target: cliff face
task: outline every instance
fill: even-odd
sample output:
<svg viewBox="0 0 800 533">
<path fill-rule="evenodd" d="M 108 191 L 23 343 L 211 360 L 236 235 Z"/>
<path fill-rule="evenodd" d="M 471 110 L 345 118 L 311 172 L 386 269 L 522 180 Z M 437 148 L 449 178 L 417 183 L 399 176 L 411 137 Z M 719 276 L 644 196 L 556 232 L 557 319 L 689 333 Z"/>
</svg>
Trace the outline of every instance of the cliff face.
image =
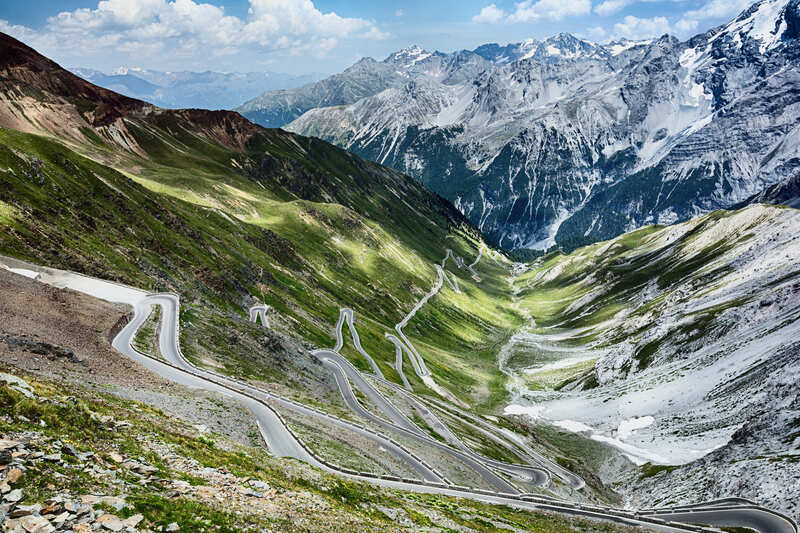
<svg viewBox="0 0 800 533">
<path fill-rule="evenodd" d="M 563 34 L 542 43 L 531 41 L 508 47 L 487 46 L 447 57 L 421 54 L 403 87 L 393 87 L 346 106 L 327 107 L 323 103 L 286 127 L 294 132 L 318 136 L 410 174 L 449 199 L 496 243 L 508 248 L 547 248 L 555 244 L 568 248 L 611 237 L 649 223 L 672 223 L 718 208 L 729 207 L 795 175 L 800 164 L 798 118 L 800 111 L 800 83 L 797 0 L 761 0 L 729 23 L 684 42 L 665 36 L 652 42 L 621 42 L 600 46 Z"/>
</svg>

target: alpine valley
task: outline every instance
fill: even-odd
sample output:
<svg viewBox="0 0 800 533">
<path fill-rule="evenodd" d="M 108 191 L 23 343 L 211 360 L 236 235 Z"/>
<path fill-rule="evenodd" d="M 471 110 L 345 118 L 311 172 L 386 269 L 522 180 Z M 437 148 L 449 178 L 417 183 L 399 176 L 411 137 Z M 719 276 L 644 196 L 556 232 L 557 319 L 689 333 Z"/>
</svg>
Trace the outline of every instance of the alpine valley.
<svg viewBox="0 0 800 533">
<path fill-rule="evenodd" d="M 378 532 L 797 533 L 800 514 L 800 279 L 798 1 L 761 0 L 728 24 L 682 43 L 672 38 L 597 45 L 568 35 L 445 55 L 410 47 L 379 62 L 367 58 L 329 79 L 260 96 L 240 109 L 264 126 L 234 111 L 169 109 L 95 85 L 9 35 L 0 33 L 0 529 L 5 533 L 120 531 L 131 532 Z M 102 83 L 141 83 L 77 71 Z"/>
<path fill-rule="evenodd" d="M 257 122 L 328 140 L 359 155 L 405 172 L 455 204 L 493 243 L 506 249 L 572 249 L 653 223 L 669 224 L 736 204 L 795 177 L 800 167 L 800 45 L 800 3 L 796 0 L 760 0 L 729 23 L 682 42 L 668 35 L 645 42 L 621 41 L 600 45 L 566 34 L 502 46 L 493 44 L 447 54 L 412 47 L 393 54 L 381 62 L 365 58 L 343 73 L 296 90 L 267 93 L 239 107 L 240 112 Z"/>
</svg>

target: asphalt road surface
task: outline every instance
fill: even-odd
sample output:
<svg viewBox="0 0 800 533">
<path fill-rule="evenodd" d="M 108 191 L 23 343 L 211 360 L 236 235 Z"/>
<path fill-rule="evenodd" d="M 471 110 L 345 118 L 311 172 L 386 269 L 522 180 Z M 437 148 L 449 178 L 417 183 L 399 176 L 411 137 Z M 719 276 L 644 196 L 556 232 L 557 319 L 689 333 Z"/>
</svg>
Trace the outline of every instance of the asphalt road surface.
<svg viewBox="0 0 800 533">
<path fill-rule="evenodd" d="M 57 284 L 114 302 L 128 303 L 134 307 L 133 318 L 114 339 L 112 345 L 123 354 L 161 376 L 180 384 L 226 395 L 239 401 L 253 412 L 266 444 L 275 455 L 296 458 L 322 470 L 344 477 L 358 480 L 393 489 L 461 497 L 493 504 L 502 504 L 521 509 L 550 511 L 575 516 L 581 516 L 665 532 L 700 531 L 697 527 L 674 523 L 652 522 L 660 518 L 692 524 L 700 523 L 719 526 L 750 527 L 762 533 L 798 533 L 797 523 L 784 515 L 755 505 L 741 498 L 729 498 L 671 509 L 650 509 L 637 512 L 609 508 L 593 507 L 531 495 L 505 494 L 449 485 L 436 481 L 423 481 L 388 479 L 350 473 L 327 465 L 317 458 L 292 434 L 279 415 L 265 400 L 269 400 L 351 430 L 360 428 L 327 414 L 261 390 L 251 385 L 195 368 L 182 357 L 179 346 L 179 301 L 176 295 L 159 295 L 141 296 L 140 290 L 116 284 L 109 290 L 105 290 L 109 282 L 74 273 L 61 273 L 70 275 L 69 279 L 60 276 Z M 140 353 L 131 347 L 131 341 L 150 313 L 153 305 L 162 305 L 162 325 L 159 329 L 159 344 L 162 355 L 169 363 Z M 13 267 L 27 269 L 37 274 L 36 279 L 47 284 L 52 269 L 29 263 L 14 260 Z M 434 473 L 431 478 L 442 479 Z"/>
<path fill-rule="evenodd" d="M 491 503 L 510 505 L 517 508 L 546 510 L 634 525 L 662 531 L 687 531 L 680 524 L 652 523 L 647 519 L 658 518 L 695 524 L 699 523 L 712 525 L 750 527 L 764 533 L 798 533 L 797 526 L 789 519 L 777 513 L 750 505 L 720 506 L 719 502 L 706 508 L 699 505 L 691 510 L 665 510 L 649 511 L 638 516 L 626 511 L 602 508 L 588 509 L 566 502 L 522 501 L 516 494 L 490 493 L 464 487 L 446 486 L 436 472 L 419 461 L 416 469 L 425 481 L 420 482 L 384 479 L 346 473 L 328 466 L 309 453 L 288 429 L 277 413 L 265 400 L 275 401 L 281 406 L 324 419 L 345 429 L 356 431 L 359 427 L 243 383 L 196 368 L 183 358 L 179 345 L 179 301 L 176 295 L 151 295 L 135 304 L 133 318 L 114 339 L 113 346 L 122 353 L 165 378 L 183 385 L 211 391 L 234 398 L 252 411 L 266 444 L 275 455 L 296 458 L 325 471 L 391 488 L 464 497 Z M 131 347 L 131 341 L 150 313 L 153 304 L 162 306 L 162 324 L 159 330 L 159 349 L 166 363 L 141 354 Z M 427 486 L 425 482 L 443 485 Z M 391 440 L 386 439 L 386 444 L 392 446 Z"/>
</svg>

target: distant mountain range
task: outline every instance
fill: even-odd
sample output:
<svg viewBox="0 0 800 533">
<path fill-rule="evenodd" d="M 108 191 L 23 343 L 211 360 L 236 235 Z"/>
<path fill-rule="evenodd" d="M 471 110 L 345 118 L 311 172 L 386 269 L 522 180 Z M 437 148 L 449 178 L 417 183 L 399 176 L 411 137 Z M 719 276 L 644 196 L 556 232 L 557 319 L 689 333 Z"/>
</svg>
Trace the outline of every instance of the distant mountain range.
<svg viewBox="0 0 800 533">
<path fill-rule="evenodd" d="M 86 68 L 71 68 L 72 72 L 86 80 L 100 86 L 128 96 L 144 100 L 166 108 L 232 109 L 243 102 L 266 90 L 291 89 L 319 79 L 321 75 L 293 75 L 281 73 L 265 72 L 232 73 L 183 71 L 177 72 L 164 72 L 133 67 L 120 67 L 108 73 Z"/>
<path fill-rule="evenodd" d="M 379 61 L 364 59 L 342 73 L 297 89 L 266 93 L 237 109 L 255 122 L 322 138 L 411 175 L 450 200 L 495 243 L 507 249 L 573 248 L 586 243 L 606 239 L 650 223 L 674 223 L 714 209 L 734 206 L 796 176 L 800 162 L 800 61 L 798 0 L 761 0 L 731 22 L 682 42 L 668 35 L 651 41 L 618 41 L 601 45 L 567 34 L 508 45 L 486 44 L 473 50 L 450 53 L 428 52 L 415 45 Z M 782 198 L 796 189 L 783 186 L 783 193 L 758 196 L 765 199 Z"/>
<path fill-rule="evenodd" d="M 487 44 L 470 51 L 461 51 L 450 54 L 439 52 L 429 52 L 416 45 L 395 52 L 381 62 L 368 57 L 363 58 L 343 72 L 296 89 L 267 91 L 235 109 L 251 120 L 267 127 L 282 127 L 297 118 L 310 109 L 351 104 L 363 98 L 374 95 L 384 90 L 405 85 L 411 79 L 428 76 L 435 78 L 448 85 L 470 81 L 492 64 L 506 64 L 525 59 L 550 62 L 580 56 L 601 58 L 609 56 L 611 52 L 601 46 L 577 39 L 568 34 L 562 34 L 542 42 L 531 40 L 509 45 Z M 611 50 L 632 46 L 639 43 L 629 41 L 611 44 Z"/>
</svg>

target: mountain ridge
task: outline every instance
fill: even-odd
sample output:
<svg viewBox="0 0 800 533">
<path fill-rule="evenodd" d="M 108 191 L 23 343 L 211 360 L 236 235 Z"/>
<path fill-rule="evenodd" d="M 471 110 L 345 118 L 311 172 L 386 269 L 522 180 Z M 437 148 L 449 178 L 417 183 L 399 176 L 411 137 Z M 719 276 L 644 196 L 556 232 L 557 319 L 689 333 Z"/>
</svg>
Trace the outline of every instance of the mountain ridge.
<svg viewBox="0 0 800 533">
<path fill-rule="evenodd" d="M 233 72 L 229 73 L 209 71 L 198 72 L 188 71 L 165 72 L 134 67 L 119 67 L 108 72 L 88 68 L 72 67 L 70 71 L 95 84 L 125 95 L 150 102 L 161 107 L 173 109 L 178 108 L 231 109 L 267 90 L 291 89 L 317 80 L 321 76 L 317 74 L 303 75 L 293 75 L 271 72 Z"/>
<path fill-rule="evenodd" d="M 494 243 L 508 249 L 561 247 L 567 249 L 617 235 L 649 223 L 672 223 L 715 209 L 730 207 L 793 175 L 800 162 L 798 131 L 793 127 L 798 115 L 796 31 L 800 10 L 797 0 L 761 0 L 728 23 L 683 42 L 667 35 L 650 42 L 611 42 L 599 52 L 575 37 L 554 36 L 559 53 L 548 54 L 544 44 L 530 40 L 517 54 L 531 58 L 493 63 L 470 52 L 476 63 L 466 66 L 462 57 L 432 55 L 412 65 L 406 85 L 429 84 L 426 96 L 417 99 L 412 91 L 392 87 L 344 106 L 311 108 L 286 128 L 299 133 L 316 136 L 408 173 L 457 205 Z"/>
<path fill-rule="evenodd" d="M 75 75 L 63 69 L 56 63 L 8 35 L 0 32 L 0 74 L 3 78 L 18 81 L 44 91 L 50 91 L 60 96 L 83 99 L 96 103 L 95 113 L 90 122 L 99 126 L 106 125 L 128 112 L 140 111 L 148 105 L 143 101 L 121 95 L 87 82 Z"/>
<path fill-rule="evenodd" d="M 535 54 L 539 57 L 567 57 L 569 46 L 576 47 L 575 43 L 584 43 L 597 50 L 603 47 L 576 37 L 568 33 L 561 33 L 543 41 L 529 40 L 502 46 L 492 43 L 479 46 L 473 50 L 459 50 L 451 53 L 431 52 L 415 44 L 391 53 L 381 61 L 365 56 L 340 73 L 295 89 L 267 91 L 239 106 L 235 109 L 255 122 L 268 127 L 281 127 L 313 107 L 346 105 L 364 97 L 371 96 L 385 89 L 397 86 L 416 74 L 412 72 L 417 63 L 428 61 L 455 62 L 466 56 L 496 63 L 502 63 L 530 57 Z M 357 78 L 367 68 L 378 68 L 387 72 L 387 79 L 371 84 L 365 83 Z M 273 106 L 278 110 L 267 111 Z M 400 69 L 392 72 L 391 68 Z M 348 88 L 352 94 L 347 94 Z"/>
</svg>

